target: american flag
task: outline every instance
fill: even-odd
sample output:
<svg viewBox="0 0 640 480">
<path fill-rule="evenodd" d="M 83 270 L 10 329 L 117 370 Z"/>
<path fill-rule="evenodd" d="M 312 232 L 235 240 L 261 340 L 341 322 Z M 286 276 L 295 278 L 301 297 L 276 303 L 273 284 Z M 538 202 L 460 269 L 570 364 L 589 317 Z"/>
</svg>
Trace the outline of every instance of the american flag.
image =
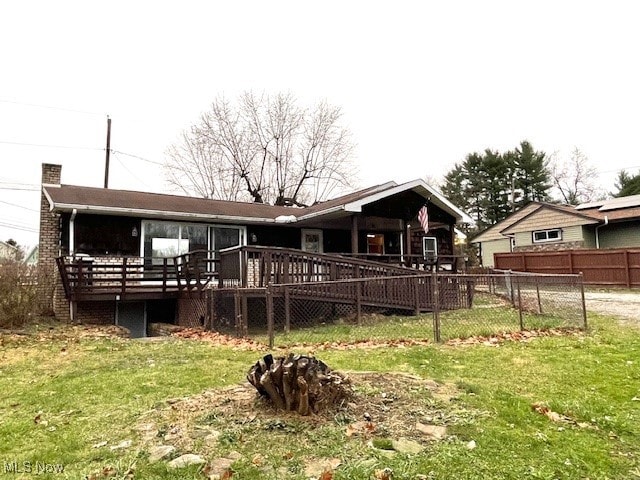
<svg viewBox="0 0 640 480">
<path fill-rule="evenodd" d="M 429 229 L 428 218 L 428 213 L 427 208 L 428 207 L 424 206 L 419 210 L 418 216 L 417 218 L 425 233 L 428 233 Z"/>
</svg>

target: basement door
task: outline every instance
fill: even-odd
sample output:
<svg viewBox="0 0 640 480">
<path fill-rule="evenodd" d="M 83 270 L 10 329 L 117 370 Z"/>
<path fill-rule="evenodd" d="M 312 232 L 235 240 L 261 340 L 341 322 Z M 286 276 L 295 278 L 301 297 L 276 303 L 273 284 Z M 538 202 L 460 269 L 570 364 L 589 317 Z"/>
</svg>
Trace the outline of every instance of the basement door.
<svg viewBox="0 0 640 480">
<path fill-rule="evenodd" d="M 147 326 L 146 323 L 146 316 L 145 301 L 140 301 L 138 302 L 117 302 L 116 307 L 116 324 L 130 330 L 131 334 L 131 338 L 139 338 L 146 337 Z"/>
</svg>

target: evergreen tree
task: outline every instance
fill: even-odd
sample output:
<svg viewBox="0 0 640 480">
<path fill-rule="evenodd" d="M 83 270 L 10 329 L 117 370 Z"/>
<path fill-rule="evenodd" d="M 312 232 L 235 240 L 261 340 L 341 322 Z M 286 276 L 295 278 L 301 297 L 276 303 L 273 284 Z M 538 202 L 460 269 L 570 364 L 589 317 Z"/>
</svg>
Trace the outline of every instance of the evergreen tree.
<svg viewBox="0 0 640 480">
<path fill-rule="evenodd" d="M 634 175 L 633 176 L 629 174 L 624 170 L 623 170 L 618 173 L 615 185 L 615 188 L 617 188 L 618 192 L 611 194 L 615 197 L 622 197 L 640 194 L 640 174 Z"/>
<path fill-rule="evenodd" d="M 487 149 L 482 153 L 469 153 L 463 162 L 454 166 L 444 177 L 443 193 L 457 205 L 469 213 L 476 222 L 479 231 L 504 219 L 513 211 L 532 201 L 542 201 L 548 199 L 548 191 L 551 186 L 550 176 L 545 153 L 536 151 L 529 142 L 524 141 L 514 150 L 503 153 Z"/>
</svg>

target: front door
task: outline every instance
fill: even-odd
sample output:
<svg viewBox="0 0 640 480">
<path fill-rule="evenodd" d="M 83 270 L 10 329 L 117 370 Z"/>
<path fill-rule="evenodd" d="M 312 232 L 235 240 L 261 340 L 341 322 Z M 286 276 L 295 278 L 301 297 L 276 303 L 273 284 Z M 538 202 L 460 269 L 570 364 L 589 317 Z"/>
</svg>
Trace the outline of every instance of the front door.
<svg viewBox="0 0 640 480">
<path fill-rule="evenodd" d="M 323 234 L 322 230 L 316 229 L 302 229 L 301 245 L 301 249 L 308 252 L 315 253 L 323 253 Z"/>
</svg>

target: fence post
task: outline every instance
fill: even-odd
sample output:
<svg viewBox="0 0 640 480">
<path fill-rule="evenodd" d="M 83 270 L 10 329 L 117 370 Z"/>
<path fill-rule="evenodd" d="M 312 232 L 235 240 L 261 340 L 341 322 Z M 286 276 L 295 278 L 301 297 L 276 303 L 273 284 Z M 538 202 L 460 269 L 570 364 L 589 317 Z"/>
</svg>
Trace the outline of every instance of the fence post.
<svg viewBox="0 0 640 480">
<path fill-rule="evenodd" d="M 517 293 L 518 305 L 519 318 L 520 330 L 524 330 L 523 312 L 522 305 L 521 291 L 520 284 L 520 279 L 517 275 L 516 278 Z"/>
<path fill-rule="evenodd" d="M 285 325 L 284 330 L 287 335 L 290 331 L 290 294 L 289 287 L 285 285 L 284 290 L 284 299 L 285 321 Z"/>
<path fill-rule="evenodd" d="M 538 314 L 542 314 L 541 296 L 540 293 L 540 281 L 539 277 L 535 277 L 536 288 L 537 298 L 538 310 Z"/>
<path fill-rule="evenodd" d="M 415 275 L 413 284 L 414 300 L 414 313 L 416 316 L 419 315 L 420 311 L 420 300 L 419 283 L 420 277 Z"/>
<path fill-rule="evenodd" d="M 273 297 L 270 284 L 266 288 L 266 304 L 267 326 L 267 330 L 269 341 L 269 348 L 273 348 L 274 344 L 274 331 L 275 333 L 274 324 Z"/>
<path fill-rule="evenodd" d="M 586 331 L 587 327 L 587 318 L 586 303 L 585 299 L 584 282 L 583 274 L 581 271 L 579 274 L 579 279 L 581 292 L 582 310 L 583 323 L 583 327 Z"/>
<path fill-rule="evenodd" d="M 626 278 L 625 276 L 626 284 L 627 288 L 631 288 L 631 284 L 630 265 L 629 254 L 629 250 L 625 250 L 624 254 L 625 258 L 625 270 Z"/>
<path fill-rule="evenodd" d="M 234 323 L 235 333 L 237 337 L 241 336 L 242 312 L 241 306 L 240 293 L 237 286 L 234 293 L 234 317 L 235 321 Z"/>
<path fill-rule="evenodd" d="M 440 324 L 439 309 L 440 309 L 438 277 L 437 272 L 432 272 L 431 278 L 432 288 L 433 314 L 433 321 L 434 339 L 437 343 L 441 342 L 440 328 Z"/>
<path fill-rule="evenodd" d="M 508 270 L 506 273 L 505 279 L 505 283 L 506 287 L 508 290 L 508 292 L 512 306 L 513 307 L 515 307 L 515 298 L 513 286 L 513 278 L 512 271 Z"/>
<path fill-rule="evenodd" d="M 356 314 L 357 326 L 361 326 L 362 322 L 361 315 L 361 304 L 362 288 L 363 282 L 361 281 L 357 281 L 355 282 L 356 294 Z"/>
</svg>

